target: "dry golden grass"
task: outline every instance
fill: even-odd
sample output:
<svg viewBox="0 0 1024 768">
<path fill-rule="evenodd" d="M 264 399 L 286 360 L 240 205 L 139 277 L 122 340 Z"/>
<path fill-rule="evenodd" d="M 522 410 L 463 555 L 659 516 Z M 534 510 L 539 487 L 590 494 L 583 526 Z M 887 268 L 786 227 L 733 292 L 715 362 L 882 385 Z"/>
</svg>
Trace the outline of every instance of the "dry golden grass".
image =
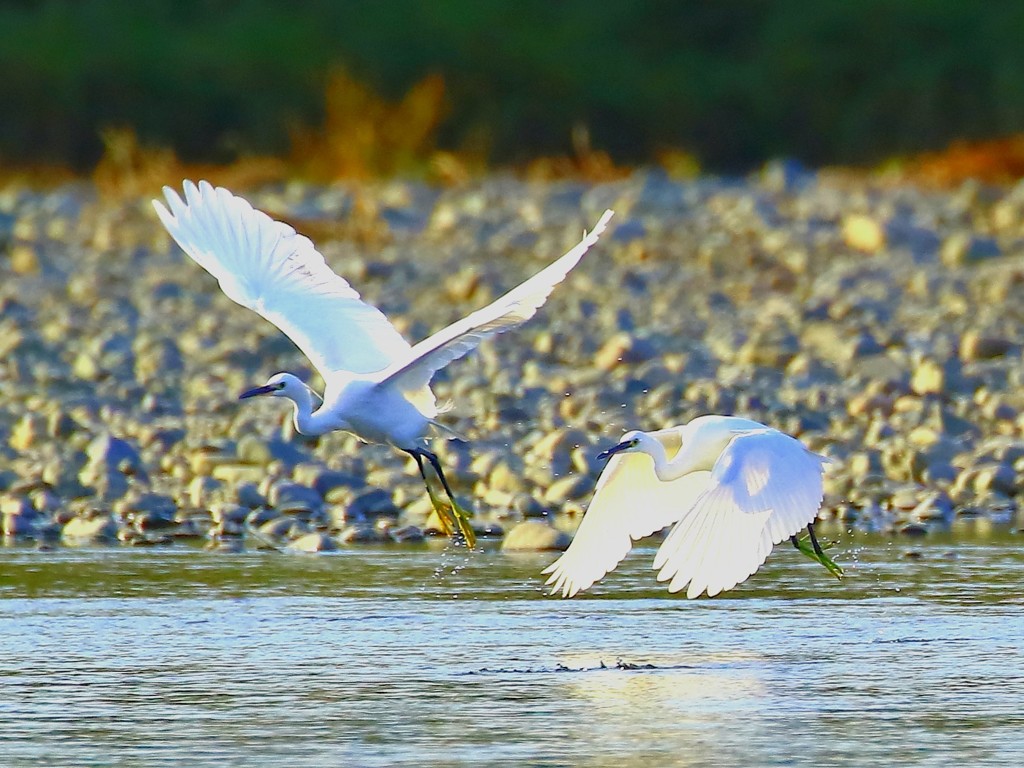
<svg viewBox="0 0 1024 768">
<path fill-rule="evenodd" d="M 391 233 L 386 223 L 379 213 L 378 198 L 357 181 L 352 187 L 353 197 L 353 207 L 344 219 L 306 218 L 295 216 L 289 213 L 267 209 L 266 213 L 276 220 L 283 221 L 315 242 L 338 240 L 353 242 L 377 248 L 391 241 Z"/>
<path fill-rule="evenodd" d="M 285 160 L 269 157 L 244 157 L 228 165 L 194 164 L 183 164 L 170 149 L 142 146 L 132 128 L 105 128 L 101 133 L 105 149 L 103 156 L 92 173 L 92 179 L 101 195 L 107 199 L 131 199 L 158 194 L 162 186 L 185 178 L 206 179 L 213 183 L 236 188 L 243 188 L 286 178 L 289 169 Z"/>
<path fill-rule="evenodd" d="M 50 188 L 77 180 L 79 177 L 72 169 L 60 166 L 43 164 L 13 165 L 0 162 L 0 184 L 7 184 L 32 188 Z"/>
<path fill-rule="evenodd" d="M 541 157 L 529 162 L 525 169 L 525 175 L 528 179 L 536 181 L 546 181 L 560 179 L 580 179 L 596 183 L 615 180 L 627 177 L 634 170 L 630 167 L 617 165 L 607 152 L 592 148 L 589 129 L 584 125 L 577 125 L 572 132 L 573 155 L 569 156 Z"/>
<path fill-rule="evenodd" d="M 291 178 L 327 183 L 341 180 L 356 182 L 402 175 L 424 177 L 448 185 L 464 183 L 487 167 L 479 155 L 435 150 L 436 132 L 446 112 L 443 78 L 434 74 L 415 84 L 397 104 L 386 101 L 340 69 L 330 75 L 325 92 L 325 124 L 316 128 L 297 126 L 291 132 L 291 149 L 286 157 L 247 156 L 223 165 L 183 163 L 171 149 L 143 145 L 131 127 L 108 127 L 101 130 L 104 152 L 91 177 L 104 198 L 124 200 L 157 194 L 163 185 L 184 178 L 202 178 L 237 190 Z M 376 215 L 358 204 L 355 213 L 361 238 L 376 239 L 369 223 Z M 39 177 L 63 180 L 74 176 L 68 172 L 62 178 L 53 173 L 38 173 Z"/>
<path fill-rule="evenodd" d="M 477 136 L 471 145 L 459 151 L 437 149 L 437 133 L 448 111 L 444 78 L 435 74 L 425 77 L 396 102 L 386 100 L 342 69 L 335 69 L 327 79 L 324 96 L 325 118 L 320 127 L 294 126 L 291 131 L 291 148 L 284 157 L 246 156 L 224 165 L 183 163 L 171 149 L 143 145 L 131 127 L 105 127 L 100 132 L 105 152 L 90 176 L 104 199 L 125 201 L 158 194 L 162 186 L 186 178 L 203 178 L 237 190 L 277 181 L 299 179 L 322 183 L 341 181 L 352 183 L 399 176 L 419 178 L 449 186 L 464 184 L 494 169 L 487 162 L 488 136 Z M 982 142 L 956 142 L 944 151 L 899 159 L 887 164 L 888 177 L 933 186 L 952 187 L 969 178 L 992 184 L 1012 183 L 1024 177 L 1024 135 Z M 529 180 L 577 179 L 596 183 L 621 179 L 633 173 L 634 167 L 617 164 L 608 153 L 592 146 L 589 129 L 581 124 L 572 130 L 570 155 L 538 157 L 515 170 Z M 47 187 L 81 178 L 68 168 L 40 165 L 15 167 L 0 164 L 0 181 Z M 326 233 L 374 242 L 384 235 L 370 195 L 357 195 L 351 231 Z M 654 161 L 674 178 L 693 178 L 701 172 L 696 156 L 683 150 L 669 148 L 659 151 Z M 858 177 L 864 170 L 846 169 Z M 312 222 L 300 222 L 308 228 L 317 228 Z"/>
<path fill-rule="evenodd" d="M 991 184 L 1004 184 L 1013 183 L 1024 177 L 1024 134 L 992 140 L 975 142 L 957 141 L 941 152 L 927 153 L 898 162 L 898 175 L 912 181 L 942 187 L 956 186 L 969 179 Z"/>
<path fill-rule="evenodd" d="M 329 76 L 325 90 L 325 120 L 321 127 L 294 126 L 291 132 L 291 148 L 286 158 L 245 157 L 226 165 L 184 164 L 171 149 L 144 146 L 130 127 L 109 127 L 100 131 L 105 150 L 91 177 L 104 198 L 124 200 L 157 194 L 162 185 L 184 178 L 202 178 L 237 190 L 290 177 L 324 183 L 342 180 L 352 183 L 396 176 L 414 176 L 445 185 L 461 185 L 487 172 L 486 138 L 478 138 L 474 146 L 461 151 L 437 150 L 435 137 L 447 111 L 443 78 L 432 74 L 416 84 L 397 102 L 388 102 L 340 68 Z M 608 153 L 592 148 L 588 128 L 579 125 L 572 133 L 573 155 L 537 158 L 520 170 L 531 181 L 574 178 L 597 182 L 628 177 L 633 168 L 616 164 Z M 354 209 L 355 231 L 347 234 L 370 241 L 379 238 L 372 203 L 364 202 Z M 698 170 L 692 155 L 682 152 L 665 152 L 658 159 L 673 175 L 692 176 Z"/>
<path fill-rule="evenodd" d="M 302 177 L 318 181 L 332 181 L 338 179 L 363 180 L 405 174 L 423 175 L 429 170 L 431 157 L 434 152 L 437 130 L 447 111 L 443 78 L 439 75 L 429 75 L 411 88 L 398 103 L 390 103 L 353 78 L 344 69 L 336 69 L 328 78 L 325 93 L 325 118 L 323 126 L 317 128 L 293 127 L 290 164 Z"/>
</svg>

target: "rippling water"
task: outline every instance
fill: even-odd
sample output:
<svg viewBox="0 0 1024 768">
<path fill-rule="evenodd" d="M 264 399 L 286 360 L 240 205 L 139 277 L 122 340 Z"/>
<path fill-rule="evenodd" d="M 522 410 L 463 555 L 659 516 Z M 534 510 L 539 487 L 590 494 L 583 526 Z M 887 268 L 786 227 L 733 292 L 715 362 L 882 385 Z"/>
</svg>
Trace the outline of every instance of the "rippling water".
<svg viewBox="0 0 1024 768">
<path fill-rule="evenodd" d="M 552 558 L 435 549 L 356 550 L 320 557 L 256 553 L 229 555 L 182 550 L 0 551 L 0 763 L 6 766 L 126 765 L 317 766 L 526 765 L 530 766 L 783 765 L 1010 765 L 1024 762 L 1024 535 L 1006 535 L 978 543 L 857 541 L 841 555 L 850 577 L 841 585 L 795 552 L 782 549 L 745 586 L 712 600 L 685 601 L 658 589 L 648 568 L 654 550 L 637 551 L 586 598 L 563 601 L 543 597 L 537 572 Z"/>
</svg>

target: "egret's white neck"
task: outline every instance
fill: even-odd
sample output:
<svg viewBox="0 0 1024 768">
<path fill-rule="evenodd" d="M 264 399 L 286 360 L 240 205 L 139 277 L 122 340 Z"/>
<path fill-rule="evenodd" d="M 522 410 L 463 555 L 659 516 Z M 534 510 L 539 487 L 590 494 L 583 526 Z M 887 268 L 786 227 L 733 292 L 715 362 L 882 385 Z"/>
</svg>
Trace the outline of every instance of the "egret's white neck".
<svg viewBox="0 0 1024 768">
<path fill-rule="evenodd" d="M 641 439 L 640 448 L 653 459 L 655 472 L 659 480 L 663 482 L 674 480 L 692 472 L 704 469 L 710 469 L 710 466 L 702 466 L 708 462 L 703 461 L 703 457 L 695 454 L 684 445 L 680 449 L 673 459 L 669 460 L 664 446 L 658 439 L 645 434 Z"/>
<path fill-rule="evenodd" d="M 301 434 L 313 436 L 321 435 L 335 428 L 327 423 L 330 414 L 323 413 L 323 409 L 319 408 L 314 412 L 314 393 L 306 385 L 288 397 L 293 401 L 293 422 L 296 430 Z"/>
</svg>

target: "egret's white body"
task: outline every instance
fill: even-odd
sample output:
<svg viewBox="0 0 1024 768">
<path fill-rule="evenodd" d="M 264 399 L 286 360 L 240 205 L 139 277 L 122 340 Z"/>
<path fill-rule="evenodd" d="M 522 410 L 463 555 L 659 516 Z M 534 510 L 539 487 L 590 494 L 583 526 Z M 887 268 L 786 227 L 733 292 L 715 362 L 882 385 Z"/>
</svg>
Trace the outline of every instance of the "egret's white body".
<svg viewBox="0 0 1024 768">
<path fill-rule="evenodd" d="M 828 459 L 814 453 L 793 437 L 754 421 L 738 417 L 713 415 L 700 417 L 687 424 L 653 432 L 632 431 L 602 456 L 612 456 L 597 482 L 596 492 L 568 550 L 545 571 L 554 592 L 568 598 L 586 589 L 618 565 L 635 541 L 674 524 L 658 551 L 653 564 L 659 581 L 668 581 L 671 593 L 685 589 L 689 599 L 706 593 L 711 597 L 744 581 L 762 565 L 776 544 L 794 536 L 815 520 L 823 498 L 822 471 Z"/>
<path fill-rule="evenodd" d="M 430 460 L 447 491 L 451 493 L 435 455 L 426 450 L 426 437 L 438 411 L 429 383 L 435 372 L 471 351 L 486 338 L 513 328 L 530 318 L 600 236 L 613 212 L 607 210 L 595 227 L 569 252 L 488 306 L 474 312 L 412 347 L 379 310 L 361 300 L 358 293 L 329 267 L 311 241 L 286 224 L 272 219 L 226 189 L 185 181 L 184 202 L 174 190 L 164 187 L 166 204 L 153 200 L 157 215 L 173 238 L 194 261 L 215 276 L 226 296 L 266 318 L 292 339 L 311 361 L 326 382 L 323 403 L 316 407 L 314 392 L 290 373 L 275 374 L 262 386 L 243 393 L 243 397 L 266 394 L 292 400 L 296 430 L 304 434 L 318 435 L 337 430 L 350 431 L 365 441 L 390 444 L 413 455 L 425 480 L 422 458 Z M 471 543 L 473 534 L 462 512 L 451 498 L 455 521 Z"/>
</svg>

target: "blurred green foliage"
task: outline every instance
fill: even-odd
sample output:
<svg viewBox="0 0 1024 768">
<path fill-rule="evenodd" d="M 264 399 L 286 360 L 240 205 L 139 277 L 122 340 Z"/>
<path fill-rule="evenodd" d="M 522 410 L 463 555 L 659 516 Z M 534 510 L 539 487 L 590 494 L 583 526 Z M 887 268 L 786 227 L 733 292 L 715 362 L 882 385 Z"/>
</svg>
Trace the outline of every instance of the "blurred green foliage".
<svg viewBox="0 0 1024 768">
<path fill-rule="evenodd" d="M 185 159 L 222 161 L 246 152 L 287 152 L 291 128 L 323 121 L 323 89 L 331 67 L 341 66 L 387 98 L 396 98 L 430 72 L 444 75 L 449 110 L 437 138 L 441 146 L 483 145 L 497 163 L 567 150 L 573 125 L 589 125 L 593 143 L 623 161 L 645 161 L 664 146 L 691 149 L 708 168 L 744 169 L 777 155 L 796 156 L 810 163 L 868 162 L 895 154 L 940 147 L 955 138 L 979 138 L 1024 131 L 1024 4 L 1016 0 L 819 0 L 630 1 L 554 0 L 308 0 L 302 3 L 255 0 L 0 0 L 0 157 L 16 162 L 57 161 L 88 168 L 101 154 L 100 127 L 133 125 L 144 142 L 175 148 Z"/>
</svg>

